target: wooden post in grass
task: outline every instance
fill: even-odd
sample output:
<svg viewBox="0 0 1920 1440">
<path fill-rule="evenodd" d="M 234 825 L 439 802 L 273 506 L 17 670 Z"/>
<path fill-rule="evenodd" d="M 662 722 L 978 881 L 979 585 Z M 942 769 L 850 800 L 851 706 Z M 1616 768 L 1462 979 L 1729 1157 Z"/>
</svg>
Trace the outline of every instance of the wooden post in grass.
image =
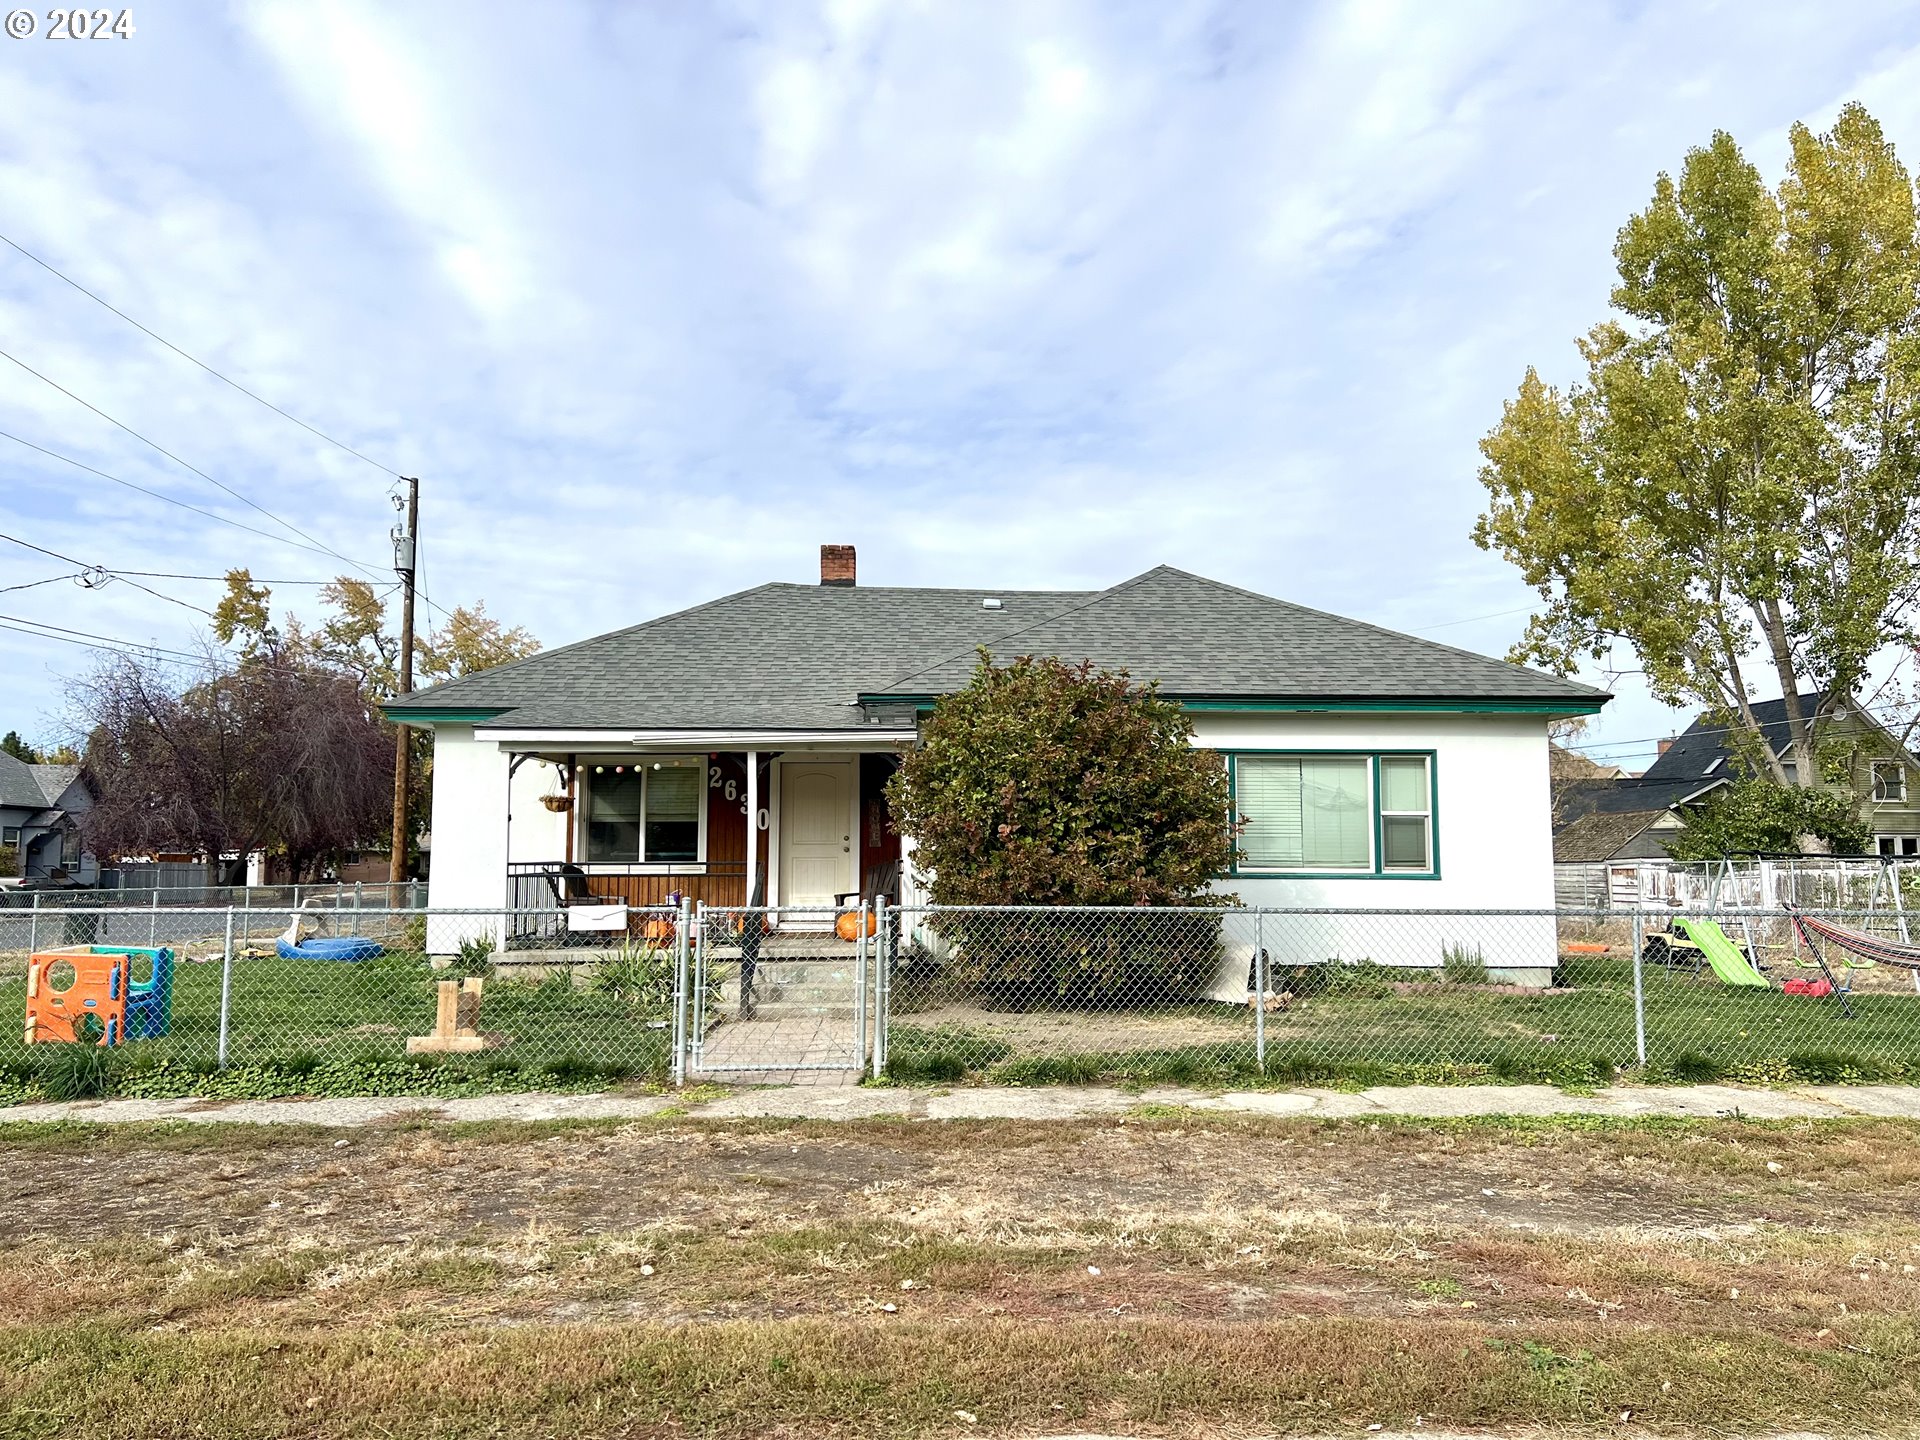
<svg viewBox="0 0 1920 1440">
<path fill-rule="evenodd" d="M 430 1035 L 407 1038 L 407 1053 L 471 1053 L 495 1047 L 502 1043 L 500 1037 L 484 1035 L 477 1029 L 483 982 L 480 977 L 475 976 L 457 980 L 437 981 L 436 1019 Z"/>
</svg>

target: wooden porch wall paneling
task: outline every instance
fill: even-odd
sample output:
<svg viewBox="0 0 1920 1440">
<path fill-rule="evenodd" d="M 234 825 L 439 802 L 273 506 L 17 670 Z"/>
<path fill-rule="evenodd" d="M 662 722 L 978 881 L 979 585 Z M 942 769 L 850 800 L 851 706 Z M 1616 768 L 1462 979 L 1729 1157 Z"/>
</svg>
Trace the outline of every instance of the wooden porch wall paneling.
<svg viewBox="0 0 1920 1440">
<path fill-rule="evenodd" d="M 715 873 L 711 862 L 706 875 L 647 874 L 643 875 L 588 875 L 586 883 L 590 893 L 609 902 L 623 902 L 634 908 L 666 906 L 668 894 L 677 891 L 691 902 L 717 906 L 739 906 L 745 904 L 746 880 L 743 864 Z"/>
</svg>

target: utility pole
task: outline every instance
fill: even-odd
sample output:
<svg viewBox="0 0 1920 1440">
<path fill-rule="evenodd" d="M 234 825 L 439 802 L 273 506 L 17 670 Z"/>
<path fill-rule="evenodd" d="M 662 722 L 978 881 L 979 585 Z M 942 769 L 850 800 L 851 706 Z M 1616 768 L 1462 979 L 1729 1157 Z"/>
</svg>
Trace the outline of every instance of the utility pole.
<svg viewBox="0 0 1920 1440">
<path fill-rule="evenodd" d="M 397 524 L 393 532 L 395 570 L 403 582 L 402 616 L 397 694 L 401 696 L 411 693 L 415 620 L 415 585 L 419 490 L 418 478 L 405 478 L 409 493 L 403 503 L 398 494 L 393 497 L 397 509 L 404 503 L 406 515 L 404 528 Z M 389 880 L 394 886 L 406 881 L 408 848 L 409 730 L 405 724 L 397 724 L 396 733 L 391 850 Z"/>
</svg>

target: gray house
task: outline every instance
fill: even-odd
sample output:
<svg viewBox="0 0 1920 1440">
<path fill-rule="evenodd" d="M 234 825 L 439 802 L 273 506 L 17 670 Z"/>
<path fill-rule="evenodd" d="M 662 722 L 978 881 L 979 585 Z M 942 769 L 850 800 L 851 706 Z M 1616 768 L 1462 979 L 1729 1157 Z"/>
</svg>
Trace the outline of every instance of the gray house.
<svg viewBox="0 0 1920 1440">
<path fill-rule="evenodd" d="M 0 844 L 18 853 L 18 876 L 25 880 L 45 880 L 62 871 L 75 882 L 92 886 L 98 880 L 96 857 L 85 851 L 76 819 L 92 805 L 92 797 L 77 765 L 29 764 L 0 751 Z"/>
<path fill-rule="evenodd" d="M 1608 778 L 1565 773 L 1554 782 L 1554 855 L 1558 863 L 1588 863 L 1665 858 L 1667 841 L 1686 827 L 1688 809 L 1744 773 L 1724 724 L 1702 714 L 1680 735 L 1663 743 L 1656 761 L 1639 777 Z M 1872 832 L 1873 852 L 1892 858 L 1920 856 L 1920 762 L 1893 733 L 1853 702 L 1828 703 L 1825 694 L 1811 691 L 1798 697 L 1804 714 L 1815 720 L 1816 750 L 1834 769 L 1845 771 L 1844 789 L 1851 793 Z M 1753 713 L 1769 748 L 1782 759 L 1790 752 L 1784 701 L 1773 699 L 1753 702 Z"/>
</svg>

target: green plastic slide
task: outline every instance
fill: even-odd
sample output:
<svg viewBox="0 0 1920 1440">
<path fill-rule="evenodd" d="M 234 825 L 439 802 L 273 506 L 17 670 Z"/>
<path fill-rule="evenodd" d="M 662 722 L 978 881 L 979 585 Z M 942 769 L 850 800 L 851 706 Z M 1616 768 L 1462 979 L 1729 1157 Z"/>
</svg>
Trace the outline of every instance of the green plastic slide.
<svg viewBox="0 0 1920 1440">
<path fill-rule="evenodd" d="M 1672 923 L 1673 929 L 1691 939 L 1698 947 L 1718 979 L 1728 986 L 1770 988 L 1770 982 L 1756 970 L 1746 955 L 1728 938 L 1716 921 L 1676 918 Z"/>
</svg>

